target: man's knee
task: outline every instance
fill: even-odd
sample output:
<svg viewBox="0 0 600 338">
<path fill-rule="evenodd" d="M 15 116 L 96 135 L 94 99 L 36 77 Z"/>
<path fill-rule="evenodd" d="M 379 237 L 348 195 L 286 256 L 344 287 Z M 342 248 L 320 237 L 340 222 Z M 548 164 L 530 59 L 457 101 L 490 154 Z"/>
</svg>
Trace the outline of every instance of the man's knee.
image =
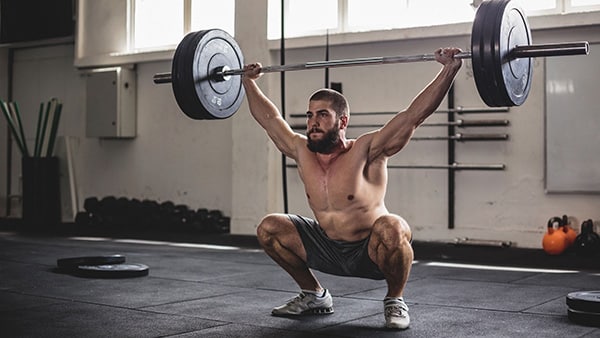
<svg viewBox="0 0 600 338">
<path fill-rule="evenodd" d="M 290 232 L 294 226 L 293 224 L 287 215 L 281 214 L 269 214 L 262 219 L 257 228 L 257 237 L 262 246 L 272 244 L 273 241 L 279 238 L 283 237 Z"/>
<path fill-rule="evenodd" d="M 389 275 L 394 271 L 402 273 L 411 268 L 406 266 L 413 258 L 413 253 L 411 245 L 412 236 L 410 228 L 407 222 L 399 216 L 393 215 L 385 215 L 377 219 L 374 224 L 369 245 L 369 256 L 378 266 L 382 272 Z"/>
<path fill-rule="evenodd" d="M 391 214 L 379 217 L 374 224 L 371 236 L 376 238 L 378 241 L 386 243 L 393 246 L 399 245 L 406 241 L 410 242 L 412 239 L 412 235 L 411 230 L 407 222 L 399 216 Z"/>
<path fill-rule="evenodd" d="M 273 236 L 277 230 L 277 226 L 279 218 L 278 214 L 269 214 L 263 218 L 260 222 L 257 227 L 257 236 L 259 241 L 263 242 L 267 240 Z"/>
</svg>

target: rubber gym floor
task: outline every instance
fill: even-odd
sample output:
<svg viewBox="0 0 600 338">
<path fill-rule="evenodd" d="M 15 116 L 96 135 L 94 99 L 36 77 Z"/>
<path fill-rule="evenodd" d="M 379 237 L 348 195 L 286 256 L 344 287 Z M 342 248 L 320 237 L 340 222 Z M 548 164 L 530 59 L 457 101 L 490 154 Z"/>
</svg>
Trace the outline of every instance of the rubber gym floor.
<svg viewBox="0 0 600 338">
<path fill-rule="evenodd" d="M 414 243 L 415 259 L 405 293 L 405 299 L 410 308 L 411 327 L 404 331 L 384 330 L 382 300 L 386 290 L 385 282 L 333 276 L 315 272 L 322 283 L 333 295 L 335 314 L 286 318 L 270 316 L 271 307 L 280 305 L 297 294 L 298 289 L 289 276 L 259 249 L 254 237 L 225 235 L 205 236 L 157 236 L 153 238 L 29 235 L 6 230 L 0 233 L 0 334 L 4 337 L 394 337 L 600 337 L 600 328 L 575 324 L 568 319 L 565 298 L 569 292 L 600 289 L 600 266 L 597 259 L 582 259 L 573 256 L 549 257 L 539 250 L 523 250 L 482 247 L 458 247 L 448 244 Z M 128 263 L 141 263 L 149 266 L 149 276 L 118 279 L 84 278 L 58 272 L 55 265 L 58 258 L 122 254 Z"/>
</svg>

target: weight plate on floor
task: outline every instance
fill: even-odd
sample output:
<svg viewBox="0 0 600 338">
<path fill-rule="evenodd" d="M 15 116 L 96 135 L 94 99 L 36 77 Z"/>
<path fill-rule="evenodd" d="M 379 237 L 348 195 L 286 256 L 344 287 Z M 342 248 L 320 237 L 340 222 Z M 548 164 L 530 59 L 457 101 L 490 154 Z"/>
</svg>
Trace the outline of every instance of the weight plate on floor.
<svg viewBox="0 0 600 338">
<path fill-rule="evenodd" d="M 185 114 L 194 119 L 221 119 L 230 117 L 239 109 L 245 94 L 240 76 L 219 77 L 214 75 L 218 71 L 224 69 L 243 69 L 243 55 L 236 41 L 225 31 L 218 29 L 212 29 L 187 34 L 177 48 L 172 65 L 172 87 L 178 104 Z"/>
<path fill-rule="evenodd" d="M 568 316 L 569 320 L 578 324 L 600 327 L 600 313 L 594 313 L 574 310 L 569 308 L 568 311 Z"/>
<path fill-rule="evenodd" d="M 588 312 L 593 313 L 600 314 L 600 291 L 581 291 L 579 292 L 575 292 L 569 293 L 566 297 L 566 303 L 569 308 L 578 311 Z"/>
<path fill-rule="evenodd" d="M 532 68 L 531 58 L 510 59 L 510 52 L 517 45 L 531 45 L 532 39 L 527 19 L 522 9 L 510 0 L 500 0 L 496 1 L 484 1 L 478 9 L 472 28 L 471 46 L 472 54 L 473 72 L 478 92 L 485 103 L 490 107 L 509 106 L 521 105 L 527 97 L 531 86 Z"/>
<path fill-rule="evenodd" d="M 84 265 L 108 265 L 121 264 L 125 262 L 126 258 L 125 256 L 116 254 L 117 255 L 91 256 L 74 257 L 57 259 L 57 266 L 62 269 L 75 269 L 79 266 Z"/>
<path fill-rule="evenodd" d="M 90 265 L 78 266 L 76 271 L 79 276 L 95 278 L 125 278 L 147 276 L 149 273 L 149 267 L 143 264 L 131 263 L 127 264 L 107 265 Z"/>
</svg>

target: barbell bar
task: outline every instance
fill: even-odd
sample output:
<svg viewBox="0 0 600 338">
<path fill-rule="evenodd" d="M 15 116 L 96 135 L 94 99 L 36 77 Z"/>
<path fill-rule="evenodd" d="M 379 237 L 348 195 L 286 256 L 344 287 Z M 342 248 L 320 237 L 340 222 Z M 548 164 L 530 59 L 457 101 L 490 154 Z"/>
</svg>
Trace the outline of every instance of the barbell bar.
<svg viewBox="0 0 600 338">
<path fill-rule="evenodd" d="M 359 58 L 309 62 L 298 64 L 264 66 L 260 68 L 259 73 L 266 73 L 333 68 L 375 65 L 403 63 L 435 61 L 435 54 L 420 54 L 414 55 L 383 56 Z M 576 55 L 589 54 L 589 43 L 585 41 L 577 42 L 554 43 L 522 46 L 515 46 L 507 57 L 508 60 L 523 58 Z M 242 69 L 229 69 L 226 65 L 214 70 L 211 76 L 218 81 L 228 81 L 228 77 L 242 75 L 245 71 Z M 172 80 L 171 73 L 156 73 L 153 79 L 155 84 L 166 83 L 170 83 Z M 465 59 L 472 59 L 472 52 L 466 51 L 454 55 L 454 58 Z"/>
<path fill-rule="evenodd" d="M 408 55 L 373 57 L 309 62 L 301 64 L 281 65 L 273 65 L 260 68 L 260 73 L 264 73 L 331 68 L 373 65 L 403 63 L 435 61 L 435 54 L 421 54 L 417 55 Z M 567 42 L 565 43 L 556 43 L 521 46 L 516 46 L 512 49 L 507 58 L 509 60 L 520 58 L 528 58 L 544 56 L 561 56 L 585 54 L 589 54 L 589 46 L 588 42 Z M 244 69 L 222 69 L 215 72 L 215 78 L 226 78 L 227 76 L 240 75 L 244 73 Z M 472 59 L 472 52 L 467 51 L 458 53 L 453 58 L 466 59 Z"/>
<path fill-rule="evenodd" d="M 471 41 L 471 50 L 459 53 L 454 57 L 471 60 L 477 89 L 483 101 L 490 107 L 501 107 L 520 106 L 526 99 L 530 90 L 533 68 L 531 57 L 541 57 L 576 55 L 584 55 L 589 53 L 589 43 L 585 41 L 541 44 L 537 45 L 532 44 L 531 34 L 526 16 L 521 8 L 510 0 L 487 0 L 482 2 L 476 13 L 472 28 Z M 241 104 L 245 92 L 240 80 L 244 65 L 242 52 L 237 43 L 230 35 L 218 29 L 188 33 L 177 47 L 173 58 L 171 73 L 156 73 L 153 79 L 155 83 L 171 83 L 177 103 L 185 114 L 194 119 L 217 119 L 228 118 L 236 112 Z M 264 73 L 384 64 L 431 61 L 435 60 L 435 54 L 420 54 L 308 62 L 302 64 L 263 66 L 259 72 Z"/>
</svg>

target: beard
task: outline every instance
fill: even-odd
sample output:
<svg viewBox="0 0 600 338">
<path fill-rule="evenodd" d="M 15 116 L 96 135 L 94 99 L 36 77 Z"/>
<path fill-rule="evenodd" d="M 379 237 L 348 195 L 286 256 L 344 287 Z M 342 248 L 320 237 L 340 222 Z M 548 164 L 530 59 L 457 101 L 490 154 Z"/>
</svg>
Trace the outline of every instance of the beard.
<svg viewBox="0 0 600 338">
<path fill-rule="evenodd" d="M 336 147 L 340 141 L 339 132 L 339 126 L 336 122 L 336 125 L 330 130 L 324 133 L 322 140 L 313 140 L 309 137 L 315 130 L 309 130 L 306 134 L 308 138 L 307 142 L 307 146 L 310 151 L 317 153 L 328 154 L 332 152 Z"/>
</svg>

